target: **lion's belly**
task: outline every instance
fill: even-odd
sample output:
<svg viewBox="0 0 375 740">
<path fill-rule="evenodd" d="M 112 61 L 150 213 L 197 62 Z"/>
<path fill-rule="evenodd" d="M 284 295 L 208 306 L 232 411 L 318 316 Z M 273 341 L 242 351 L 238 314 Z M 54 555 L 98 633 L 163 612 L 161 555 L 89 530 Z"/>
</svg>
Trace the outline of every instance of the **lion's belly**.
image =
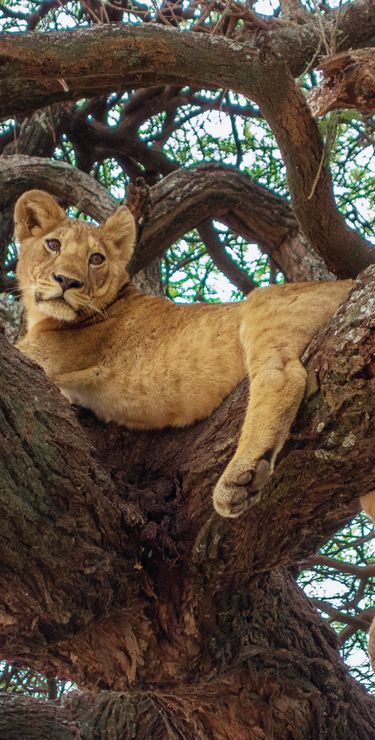
<svg viewBox="0 0 375 740">
<path fill-rule="evenodd" d="M 123 368 L 112 368 L 108 375 L 104 372 L 101 380 L 96 376 L 95 381 L 64 386 L 60 384 L 60 389 L 72 403 L 88 408 L 99 418 L 106 422 L 111 421 L 130 428 L 147 429 L 162 428 L 168 426 L 186 426 L 211 414 L 245 374 L 242 361 L 233 362 L 233 354 L 231 358 L 202 363 L 195 373 L 190 374 L 172 369 L 160 372 L 151 364 L 146 372 L 144 367 L 130 374 L 124 373 Z"/>
<path fill-rule="evenodd" d="M 103 383 L 94 385 L 90 383 L 86 385 L 82 384 L 75 386 L 60 386 L 61 392 L 69 399 L 70 403 L 78 405 L 91 410 L 100 419 L 108 423 L 112 421 L 123 425 L 130 426 L 131 413 L 130 404 L 130 399 L 124 398 L 120 398 L 113 387 Z"/>
</svg>

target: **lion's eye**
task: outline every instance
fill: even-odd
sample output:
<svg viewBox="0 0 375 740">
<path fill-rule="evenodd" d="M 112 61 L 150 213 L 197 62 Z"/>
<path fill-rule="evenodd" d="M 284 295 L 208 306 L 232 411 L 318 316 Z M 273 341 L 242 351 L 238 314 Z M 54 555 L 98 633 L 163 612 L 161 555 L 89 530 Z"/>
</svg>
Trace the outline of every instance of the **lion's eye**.
<svg viewBox="0 0 375 740">
<path fill-rule="evenodd" d="M 47 239 L 46 241 L 46 245 L 49 250 L 53 252 L 58 252 L 60 251 L 61 243 L 58 239 Z"/>
<path fill-rule="evenodd" d="M 99 253 L 94 253 L 90 255 L 89 259 L 89 263 L 93 265 L 98 265 L 102 264 L 105 260 L 105 256 L 103 254 Z"/>
</svg>

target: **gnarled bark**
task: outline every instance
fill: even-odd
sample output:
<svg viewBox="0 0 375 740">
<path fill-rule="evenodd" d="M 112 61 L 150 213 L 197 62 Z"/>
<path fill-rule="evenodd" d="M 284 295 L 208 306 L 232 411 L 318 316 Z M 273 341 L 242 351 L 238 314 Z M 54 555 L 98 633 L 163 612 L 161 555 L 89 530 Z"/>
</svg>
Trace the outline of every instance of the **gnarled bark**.
<svg viewBox="0 0 375 740">
<path fill-rule="evenodd" d="M 375 51 L 372 47 L 365 49 L 343 52 L 323 58 L 319 65 L 324 77 L 322 84 L 314 88 L 308 98 L 309 105 L 313 113 L 317 117 L 322 115 L 329 111 L 337 109 L 350 108 L 366 113 L 371 113 L 375 108 Z"/>
<path fill-rule="evenodd" d="M 270 576 L 263 576 L 250 580 L 251 596 L 234 580 L 227 592 L 227 600 L 217 597 L 214 605 L 222 610 L 216 624 L 206 614 L 205 627 L 206 648 L 203 666 L 199 661 L 199 656 L 190 654 L 190 660 L 194 665 L 193 680 L 181 684 L 179 676 L 172 675 L 168 684 L 151 686 L 145 691 L 134 691 L 128 694 L 105 690 L 97 695 L 85 692 L 63 698 L 62 707 L 50 703 L 47 708 L 39 702 L 21 697 L 0 698 L 0 724 L 4 737 L 53 737 L 71 740 L 79 729 L 81 740 L 91 740 L 95 737 L 146 740 L 164 737 L 188 740 L 220 739 L 301 740 L 308 738 L 322 738 L 371 740 L 374 730 L 373 703 L 360 686 L 346 676 L 345 668 L 337 657 L 334 634 L 322 622 L 287 573 L 276 571 Z M 182 611 L 181 617 L 187 629 L 191 626 L 191 614 Z M 217 672 L 205 673 L 214 659 L 221 666 Z M 56 735 L 50 734 L 52 720 Z M 228 672 L 228 659 L 232 665 Z"/>
</svg>

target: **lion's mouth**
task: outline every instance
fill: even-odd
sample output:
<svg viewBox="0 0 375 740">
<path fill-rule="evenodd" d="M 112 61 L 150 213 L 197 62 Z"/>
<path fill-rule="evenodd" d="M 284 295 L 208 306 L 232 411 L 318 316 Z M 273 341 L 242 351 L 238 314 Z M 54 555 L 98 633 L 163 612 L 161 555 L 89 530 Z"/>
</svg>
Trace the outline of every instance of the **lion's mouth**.
<svg viewBox="0 0 375 740">
<path fill-rule="evenodd" d="M 40 292 L 36 292 L 35 295 L 35 301 L 36 303 L 47 302 L 55 301 L 61 304 L 62 303 L 66 303 L 65 299 L 63 295 L 57 296 L 48 297 L 44 297 Z"/>
<path fill-rule="evenodd" d="M 72 306 L 66 299 L 64 295 L 56 296 L 45 296 L 38 290 L 34 295 L 35 302 L 41 312 L 52 318 L 59 320 L 72 321 L 76 319 L 77 315 L 77 308 Z"/>
<path fill-rule="evenodd" d="M 75 310 L 71 303 L 67 300 L 63 294 L 59 296 L 45 297 L 40 293 L 37 292 L 35 295 L 35 300 L 36 304 L 47 303 L 51 305 L 62 306 L 66 306 L 71 309 Z"/>
</svg>

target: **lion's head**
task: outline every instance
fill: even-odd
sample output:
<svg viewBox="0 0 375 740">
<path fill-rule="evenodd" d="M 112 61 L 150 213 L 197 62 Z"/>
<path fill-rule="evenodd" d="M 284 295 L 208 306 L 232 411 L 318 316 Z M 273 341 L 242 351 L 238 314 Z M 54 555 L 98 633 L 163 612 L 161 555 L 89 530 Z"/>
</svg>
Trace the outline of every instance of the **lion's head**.
<svg viewBox="0 0 375 740">
<path fill-rule="evenodd" d="M 119 290 L 128 280 L 125 269 L 132 254 L 135 237 L 135 225 L 133 217 L 127 207 L 121 206 L 99 227 L 69 218 L 52 197 L 44 191 L 32 190 L 23 194 L 15 205 L 15 235 L 20 244 L 20 251 L 17 269 L 17 276 L 30 324 L 40 320 L 40 314 L 64 321 L 73 322 L 81 317 L 102 313 L 115 298 Z"/>
</svg>

